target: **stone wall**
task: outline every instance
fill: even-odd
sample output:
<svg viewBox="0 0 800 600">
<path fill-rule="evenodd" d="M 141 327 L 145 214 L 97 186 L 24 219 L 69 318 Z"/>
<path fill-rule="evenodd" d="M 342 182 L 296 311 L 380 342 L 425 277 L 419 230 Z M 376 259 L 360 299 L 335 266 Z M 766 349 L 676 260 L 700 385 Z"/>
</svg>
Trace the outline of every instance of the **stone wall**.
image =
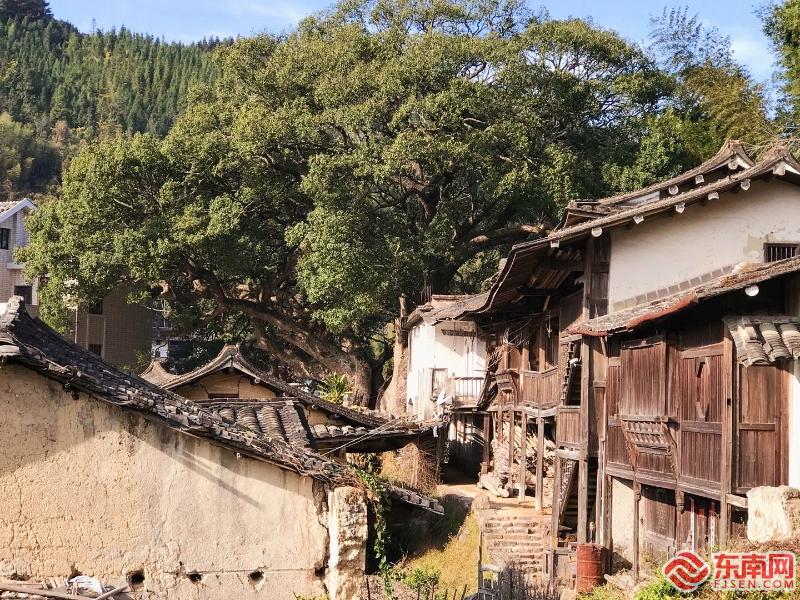
<svg viewBox="0 0 800 600">
<path fill-rule="evenodd" d="M 354 600 L 360 597 L 366 563 L 366 549 L 368 533 L 367 508 L 364 493 L 360 490 L 348 487 L 333 489 L 328 495 L 329 514 L 330 558 L 326 580 L 329 600 Z"/>
<path fill-rule="evenodd" d="M 785 540 L 800 537 L 800 489 L 784 486 L 779 487 L 757 487 L 748 491 L 748 517 L 747 534 L 750 541 L 760 543 Z"/>
<path fill-rule="evenodd" d="M 63 578 L 77 571 L 117 584 L 133 574 L 143 574 L 140 599 L 250 599 L 293 600 L 295 596 L 323 596 L 326 592 L 324 581 L 328 560 L 327 497 L 320 483 L 259 461 L 240 457 L 234 451 L 179 433 L 134 413 L 82 394 L 76 401 L 61 386 L 23 367 L 8 364 L 0 368 L 0 418 L 4 432 L 0 439 L 0 576 Z M 336 562 L 337 570 L 361 560 L 348 541 L 347 554 Z"/>
</svg>

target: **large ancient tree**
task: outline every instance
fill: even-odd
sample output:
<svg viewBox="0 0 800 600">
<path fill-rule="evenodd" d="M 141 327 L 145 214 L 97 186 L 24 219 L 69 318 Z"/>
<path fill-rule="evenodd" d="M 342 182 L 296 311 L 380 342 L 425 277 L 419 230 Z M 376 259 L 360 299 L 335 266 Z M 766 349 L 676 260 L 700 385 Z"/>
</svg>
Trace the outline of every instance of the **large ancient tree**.
<svg viewBox="0 0 800 600">
<path fill-rule="evenodd" d="M 214 320 L 236 313 L 247 317 L 260 346 L 304 376 L 320 380 L 327 371 L 344 372 L 364 395 L 377 390 L 391 348 L 383 333 L 401 293 L 412 295 L 427 285 L 437 292 L 470 285 L 494 269 L 496 252 L 538 233 L 568 199 L 603 195 L 613 184 L 632 185 L 678 168 L 661 131 L 653 161 L 636 155 L 662 103 L 669 81 L 644 53 L 615 34 L 578 20 L 558 21 L 524 12 L 518 4 L 498 1 L 436 0 L 346 1 L 328 13 L 308 18 L 289 36 L 244 39 L 217 53 L 222 76 L 216 87 L 194 89 L 187 111 L 163 141 L 144 134 L 91 144 L 70 164 L 60 196 L 44 204 L 33 220 L 32 243 L 24 257 L 30 274 L 48 274 L 46 294 L 53 300 L 67 293 L 85 302 L 123 281 L 142 291 L 157 288 L 177 312 Z"/>
</svg>

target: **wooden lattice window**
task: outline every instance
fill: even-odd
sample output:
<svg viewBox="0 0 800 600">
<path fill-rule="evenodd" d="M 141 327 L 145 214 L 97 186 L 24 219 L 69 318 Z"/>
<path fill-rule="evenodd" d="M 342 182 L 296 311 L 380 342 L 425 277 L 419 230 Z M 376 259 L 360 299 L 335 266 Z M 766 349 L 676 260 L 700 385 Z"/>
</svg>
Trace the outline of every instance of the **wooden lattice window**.
<svg viewBox="0 0 800 600">
<path fill-rule="evenodd" d="M 798 247 L 798 243 L 764 243 L 764 258 L 765 262 L 773 262 L 790 258 L 797 256 Z"/>
</svg>

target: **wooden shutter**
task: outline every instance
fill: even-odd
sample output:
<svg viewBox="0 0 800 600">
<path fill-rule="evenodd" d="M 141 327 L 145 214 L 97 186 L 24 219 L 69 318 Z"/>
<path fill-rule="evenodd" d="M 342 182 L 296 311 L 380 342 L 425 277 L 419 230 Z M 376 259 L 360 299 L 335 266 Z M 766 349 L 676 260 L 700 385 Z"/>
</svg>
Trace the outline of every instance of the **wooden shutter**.
<svg viewBox="0 0 800 600">
<path fill-rule="evenodd" d="M 659 337 L 624 343 L 620 353 L 621 367 L 620 378 L 621 392 L 619 400 L 619 415 L 624 416 L 666 416 L 665 392 L 666 382 L 666 345 L 663 339 Z"/>
<path fill-rule="evenodd" d="M 787 463 L 786 440 L 783 432 L 788 393 L 786 371 L 775 366 L 740 367 L 740 389 L 736 425 L 735 445 L 737 485 L 739 493 L 745 493 L 748 489 L 758 486 L 778 486 L 786 483 L 787 475 Z"/>
</svg>

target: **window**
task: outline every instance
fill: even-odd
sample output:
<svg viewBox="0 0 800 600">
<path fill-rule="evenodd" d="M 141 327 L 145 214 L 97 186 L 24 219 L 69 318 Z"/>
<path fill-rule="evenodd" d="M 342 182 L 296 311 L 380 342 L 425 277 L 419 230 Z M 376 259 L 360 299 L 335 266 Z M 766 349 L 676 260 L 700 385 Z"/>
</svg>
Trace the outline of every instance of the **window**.
<svg viewBox="0 0 800 600">
<path fill-rule="evenodd" d="M 26 285 L 21 286 L 14 286 L 14 296 L 22 296 L 26 305 L 32 305 L 32 286 Z"/>
<path fill-rule="evenodd" d="M 798 244 L 796 243 L 764 243 L 764 258 L 765 262 L 773 262 L 790 258 L 797 256 Z"/>
<path fill-rule="evenodd" d="M 88 350 L 93 353 L 94 353 L 99 356 L 102 356 L 102 345 L 100 344 L 88 344 Z"/>
<path fill-rule="evenodd" d="M 8 250 L 10 243 L 10 234 L 11 230 L 8 228 L 0 228 L 0 249 L 4 250 Z"/>
<path fill-rule="evenodd" d="M 94 315 L 103 315 L 103 301 L 101 300 L 88 306 L 88 313 Z"/>
</svg>

